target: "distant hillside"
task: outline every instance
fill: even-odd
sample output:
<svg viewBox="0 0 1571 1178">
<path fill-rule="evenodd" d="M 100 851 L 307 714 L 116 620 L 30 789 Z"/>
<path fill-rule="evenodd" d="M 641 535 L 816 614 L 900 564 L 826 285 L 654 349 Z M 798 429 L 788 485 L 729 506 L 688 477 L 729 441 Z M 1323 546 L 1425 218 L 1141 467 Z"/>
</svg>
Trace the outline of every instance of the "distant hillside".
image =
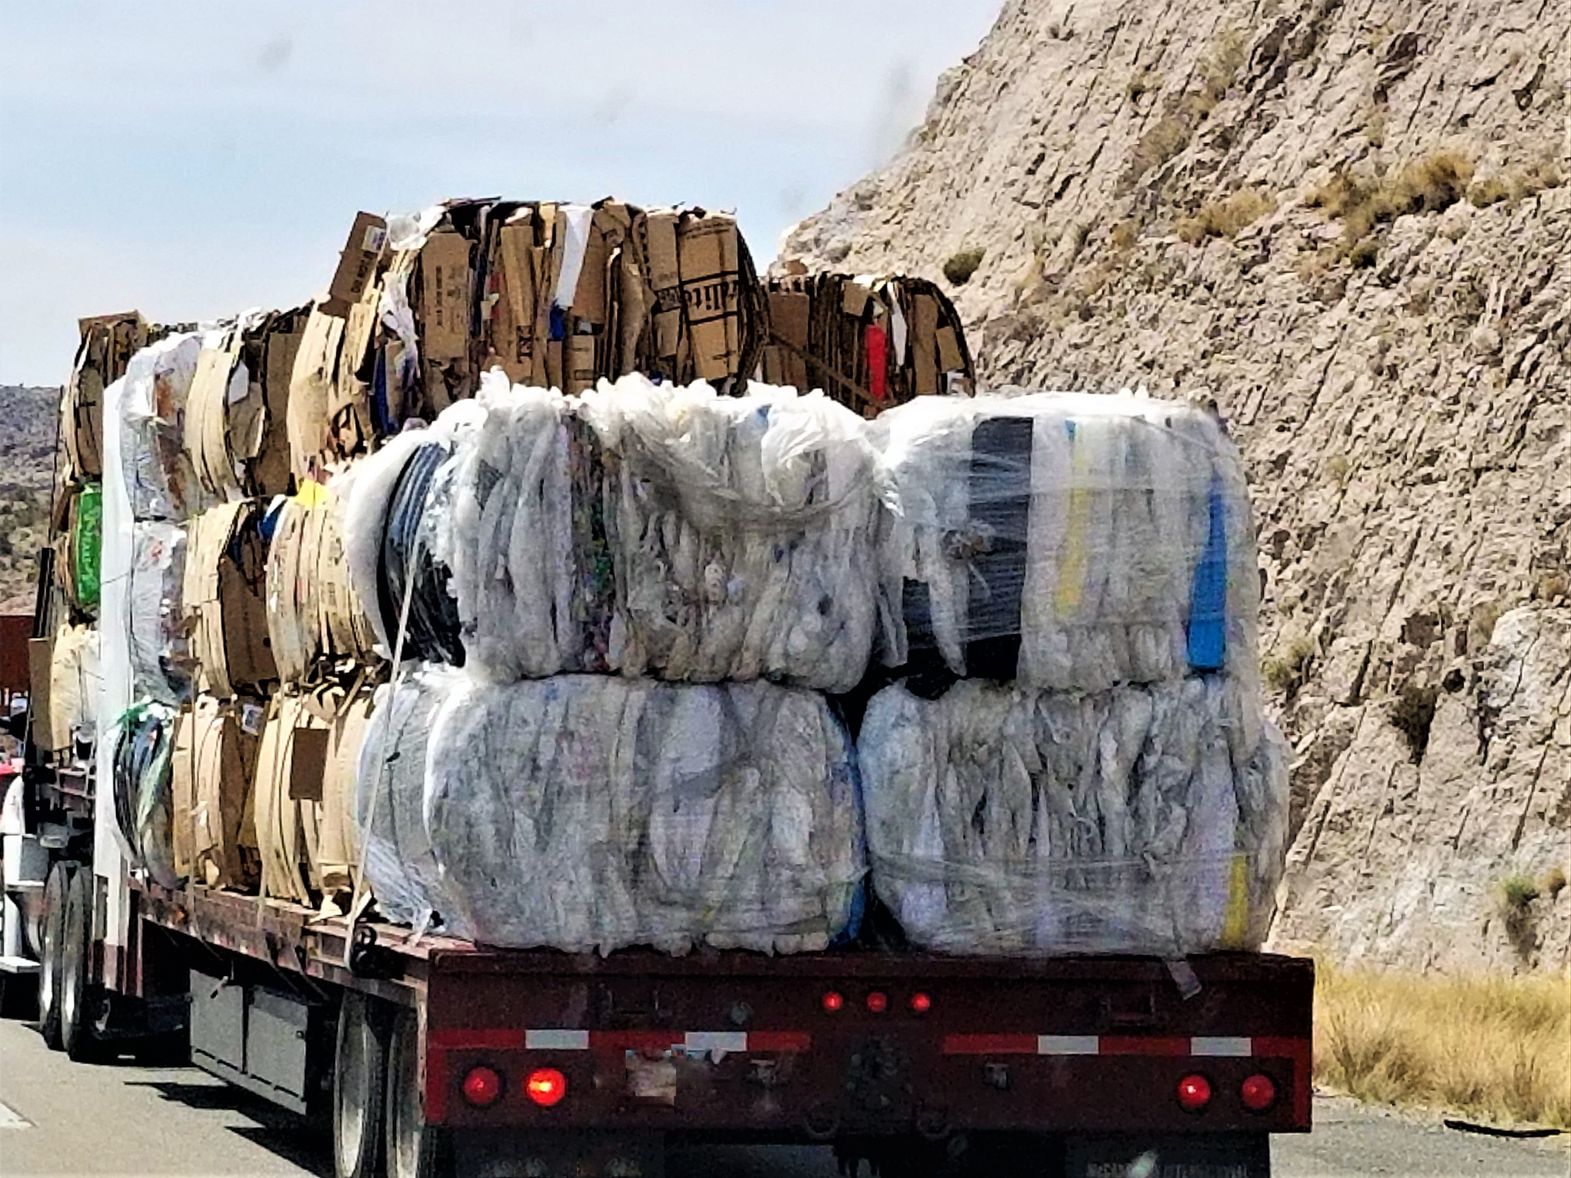
<svg viewBox="0 0 1571 1178">
<path fill-rule="evenodd" d="M 34 595 L 35 557 L 46 536 L 57 422 L 58 389 L 0 385 L 0 612 L 32 612 Z"/>
</svg>

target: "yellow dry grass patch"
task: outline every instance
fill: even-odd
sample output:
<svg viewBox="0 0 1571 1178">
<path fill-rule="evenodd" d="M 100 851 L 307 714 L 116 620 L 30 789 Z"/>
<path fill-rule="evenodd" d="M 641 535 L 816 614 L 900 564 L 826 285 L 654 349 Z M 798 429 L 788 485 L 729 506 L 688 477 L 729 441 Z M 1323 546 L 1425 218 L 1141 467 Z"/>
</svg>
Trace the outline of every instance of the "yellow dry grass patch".
<svg viewBox="0 0 1571 1178">
<path fill-rule="evenodd" d="M 1231 238 L 1257 220 L 1273 211 L 1276 206 L 1275 199 L 1261 189 L 1243 189 L 1224 199 L 1207 202 L 1192 216 L 1178 221 L 1177 235 L 1188 244 L 1197 244 L 1211 237 Z"/>
<path fill-rule="evenodd" d="M 1403 973 L 1340 969 L 1322 960 L 1318 965 L 1314 1062 L 1317 1081 L 1368 1101 L 1445 1109 L 1500 1124 L 1527 1123 L 1571 1129 L 1571 976 L 1525 976 L 1422 977 Z"/>
</svg>

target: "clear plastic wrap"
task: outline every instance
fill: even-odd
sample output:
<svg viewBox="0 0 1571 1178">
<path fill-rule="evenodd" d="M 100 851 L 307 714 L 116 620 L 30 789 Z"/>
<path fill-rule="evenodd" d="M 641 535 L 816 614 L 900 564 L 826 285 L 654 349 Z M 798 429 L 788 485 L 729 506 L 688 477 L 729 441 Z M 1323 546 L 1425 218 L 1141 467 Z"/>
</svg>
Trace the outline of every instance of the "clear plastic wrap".
<svg viewBox="0 0 1571 1178">
<path fill-rule="evenodd" d="M 128 372 L 121 402 L 121 470 L 134 518 L 180 522 L 211 505 L 199 488 L 184 441 L 187 401 L 201 348 L 201 337 L 193 332 L 169 337 L 149 347 Z"/>
<path fill-rule="evenodd" d="M 603 952 L 640 944 L 679 954 L 696 945 L 785 953 L 820 950 L 855 928 L 865 867 L 858 777 L 848 736 L 821 696 L 764 683 L 686 686 L 600 676 L 567 676 L 499 687 L 468 680 L 442 706 L 430 737 L 424 823 L 441 876 L 437 904 L 450 930 L 488 944 Z M 399 730 L 419 740 L 425 716 L 416 708 Z M 411 784 L 392 791 L 396 809 L 414 796 Z M 409 771 L 395 763 L 389 774 L 396 780 Z"/>
<path fill-rule="evenodd" d="M 173 796 L 171 779 L 175 717 L 174 710 L 156 702 L 141 702 L 122 714 L 117 723 L 113 757 L 113 785 L 116 817 L 120 835 L 126 844 L 133 866 L 144 870 L 155 883 L 172 889 L 182 883 L 175 864 Z"/>
<path fill-rule="evenodd" d="M 1253 684 L 1257 654 L 1255 623 L 1259 593 L 1252 519 L 1241 460 L 1215 417 L 1194 406 L 1131 396 L 1008 393 L 970 399 L 924 398 L 885 413 L 870 427 L 881 452 L 881 483 L 889 515 L 882 542 L 884 661 L 914 671 L 1007 680 L 1038 688 L 1094 691 L 1221 670 Z"/>
<path fill-rule="evenodd" d="M 569 671 L 616 671 L 682 683 L 765 678 L 831 691 L 850 690 L 865 674 L 875 623 L 877 501 L 872 491 L 873 457 L 856 416 L 821 395 L 755 385 L 742 397 L 720 397 L 708 385 L 668 386 L 630 375 L 578 398 L 512 386 L 498 372 L 489 374 L 478 397 L 488 419 L 459 472 L 452 543 L 454 582 L 468 653 L 481 674 L 499 682 Z"/>
<path fill-rule="evenodd" d="M 99 662 L 99 630 L 94 626 L 65 626 L 56 632 L 52 646 L 48 695 L 49 709 L 47 731 L 40 733 L 35 730 L 34 738 L 70 760 L 79 744 L 92 745 L 97 736 L 97 712 L 102 685 L 102 675 Z"/>
<path fill-rule="evenodd" d="M 175 706 L 190 696 L 193 664 L 183 612 L 183 591 L 187 537 L 184 529 L 170 522 L 148 521 L 133 524 L 132 560 L 128 589 L 128 615 L 126 633 L 128 639 L 132 688 L 136 696 Z"/>
<path fill-rule="evenodd" d="M 354 795 L 354 817 L 364 878 L 384 916 L 396 922 L 423 926 L 437 909 L 439 874 L 423 815 L 429 740 L 436 713 L 447 698 L 467 681 L 464 673 L 439 665 L 415 668 L 376 692 L 374 710 L 364 731 Z"/>
<path fill-rule="evenodd" d="M 969 680 L 956 683 L 938 700 L 923 700 L 899 685 L 881 691 L 868 706 L 859 740 L 874 888 L 914 944 L 959 954 L 1045 955 L 1095 952 L 1182 955 L 1216 948 L 1257 948 L 1265 936 L 1285 859 L 1288 807 L 1285 744 L 1271 725 L 1253 726 L 1243 717 L 1259 707 L 1250 686 L 1211 674 L 1093 694 L 1042 692 Z"/>
</svg>

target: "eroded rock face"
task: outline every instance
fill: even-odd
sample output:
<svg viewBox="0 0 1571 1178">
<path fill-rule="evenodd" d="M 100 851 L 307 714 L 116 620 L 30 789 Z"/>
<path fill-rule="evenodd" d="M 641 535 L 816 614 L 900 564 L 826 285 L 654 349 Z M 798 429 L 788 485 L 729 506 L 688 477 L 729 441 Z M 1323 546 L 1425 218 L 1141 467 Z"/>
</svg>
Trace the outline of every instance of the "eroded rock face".
<svg viewBox="0 0 1571 1178">
<path fill-rule="evenodd" d="M 980 50 L 946 77 L 908 152 L 793 231 L 786 254 L 857 271 L 908 269 L 936 278 L 953 253 L 983 249 L 981 266 L 955 293 L 987 382 L 1109 389 L 1142 384 L 1158 395 L 1214 395 L 1245 449 L 1255 484 L 1267 595 L 1262 642 L 1275 705 L 1295 747 L 1295 844 L 1276 940 L 1408 965 L 1562 968 L 1571 963 L 1571 889 L 1555 891 L 1554 869 L 1571 872 L 1571 10 L 1571 0 L 1466 5 L 1225 2 L 1207 6 L 1125 0 L 1013 0 Z"/>
</svg>

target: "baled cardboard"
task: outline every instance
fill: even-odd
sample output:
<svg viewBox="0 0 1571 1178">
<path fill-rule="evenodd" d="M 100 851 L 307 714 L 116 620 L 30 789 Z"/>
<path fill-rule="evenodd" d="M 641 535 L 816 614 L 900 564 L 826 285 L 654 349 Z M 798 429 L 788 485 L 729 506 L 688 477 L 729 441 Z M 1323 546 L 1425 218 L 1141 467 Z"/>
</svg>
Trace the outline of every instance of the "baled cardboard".
<svg viewBox="0 0 1571 1178">
<path fill-rule="evenodd" d="M 200 691 L 227 700 L 241 691 L 256 692 L 279 677 L 269 645 L 263 579 L 266 545 L 260 533 L 261 504 L 255 500 L 243 500 L 214 507 L 190 523 L 184 586 L 184 606 L 191 630 L 191 651 L 199 665 L 197 680 Z"/>
<path fill-rule="evenodd" d="M 334 397 L 339 355 L 346 323 L 344 317 L 330 315 L 319 306 L 313 308 L 308 316 L 291 371 L 286 410 L 286 431 L 294 474 L 305 478 L 321 467 L 324 454 L 328 452 L 329 403 Z"/>
<path fill-rule="evenodd" d="M 467 238 L 453 230 L 439 230 L 429 236 L 421 252 L 420 267 L 422 308 L 424 313 L 424 345 L 427 359 L 440 365 L 468 359 L 470 333 L 471 245 Z"/>
<path fill-rule="evenodd" d="M 386 222 L 382 217 L 363 211 L 357 214 L 330 284 L 327 297 L 321 301 L 321 309 L 327 314 L 341 317 L 347 315 L 349 308 L 359 301 L 373 281 L 387 242 Z"/>
<path fill-rule="evenodd" d="M 713 382 L 723 381 L 734 373 L 738 355 L 739 265 L 736 224 L 731 217 L 686 215 L 678 229 L 678 250 L 683 305 L 694 370 L 698 377 Z"/>
</svg>

